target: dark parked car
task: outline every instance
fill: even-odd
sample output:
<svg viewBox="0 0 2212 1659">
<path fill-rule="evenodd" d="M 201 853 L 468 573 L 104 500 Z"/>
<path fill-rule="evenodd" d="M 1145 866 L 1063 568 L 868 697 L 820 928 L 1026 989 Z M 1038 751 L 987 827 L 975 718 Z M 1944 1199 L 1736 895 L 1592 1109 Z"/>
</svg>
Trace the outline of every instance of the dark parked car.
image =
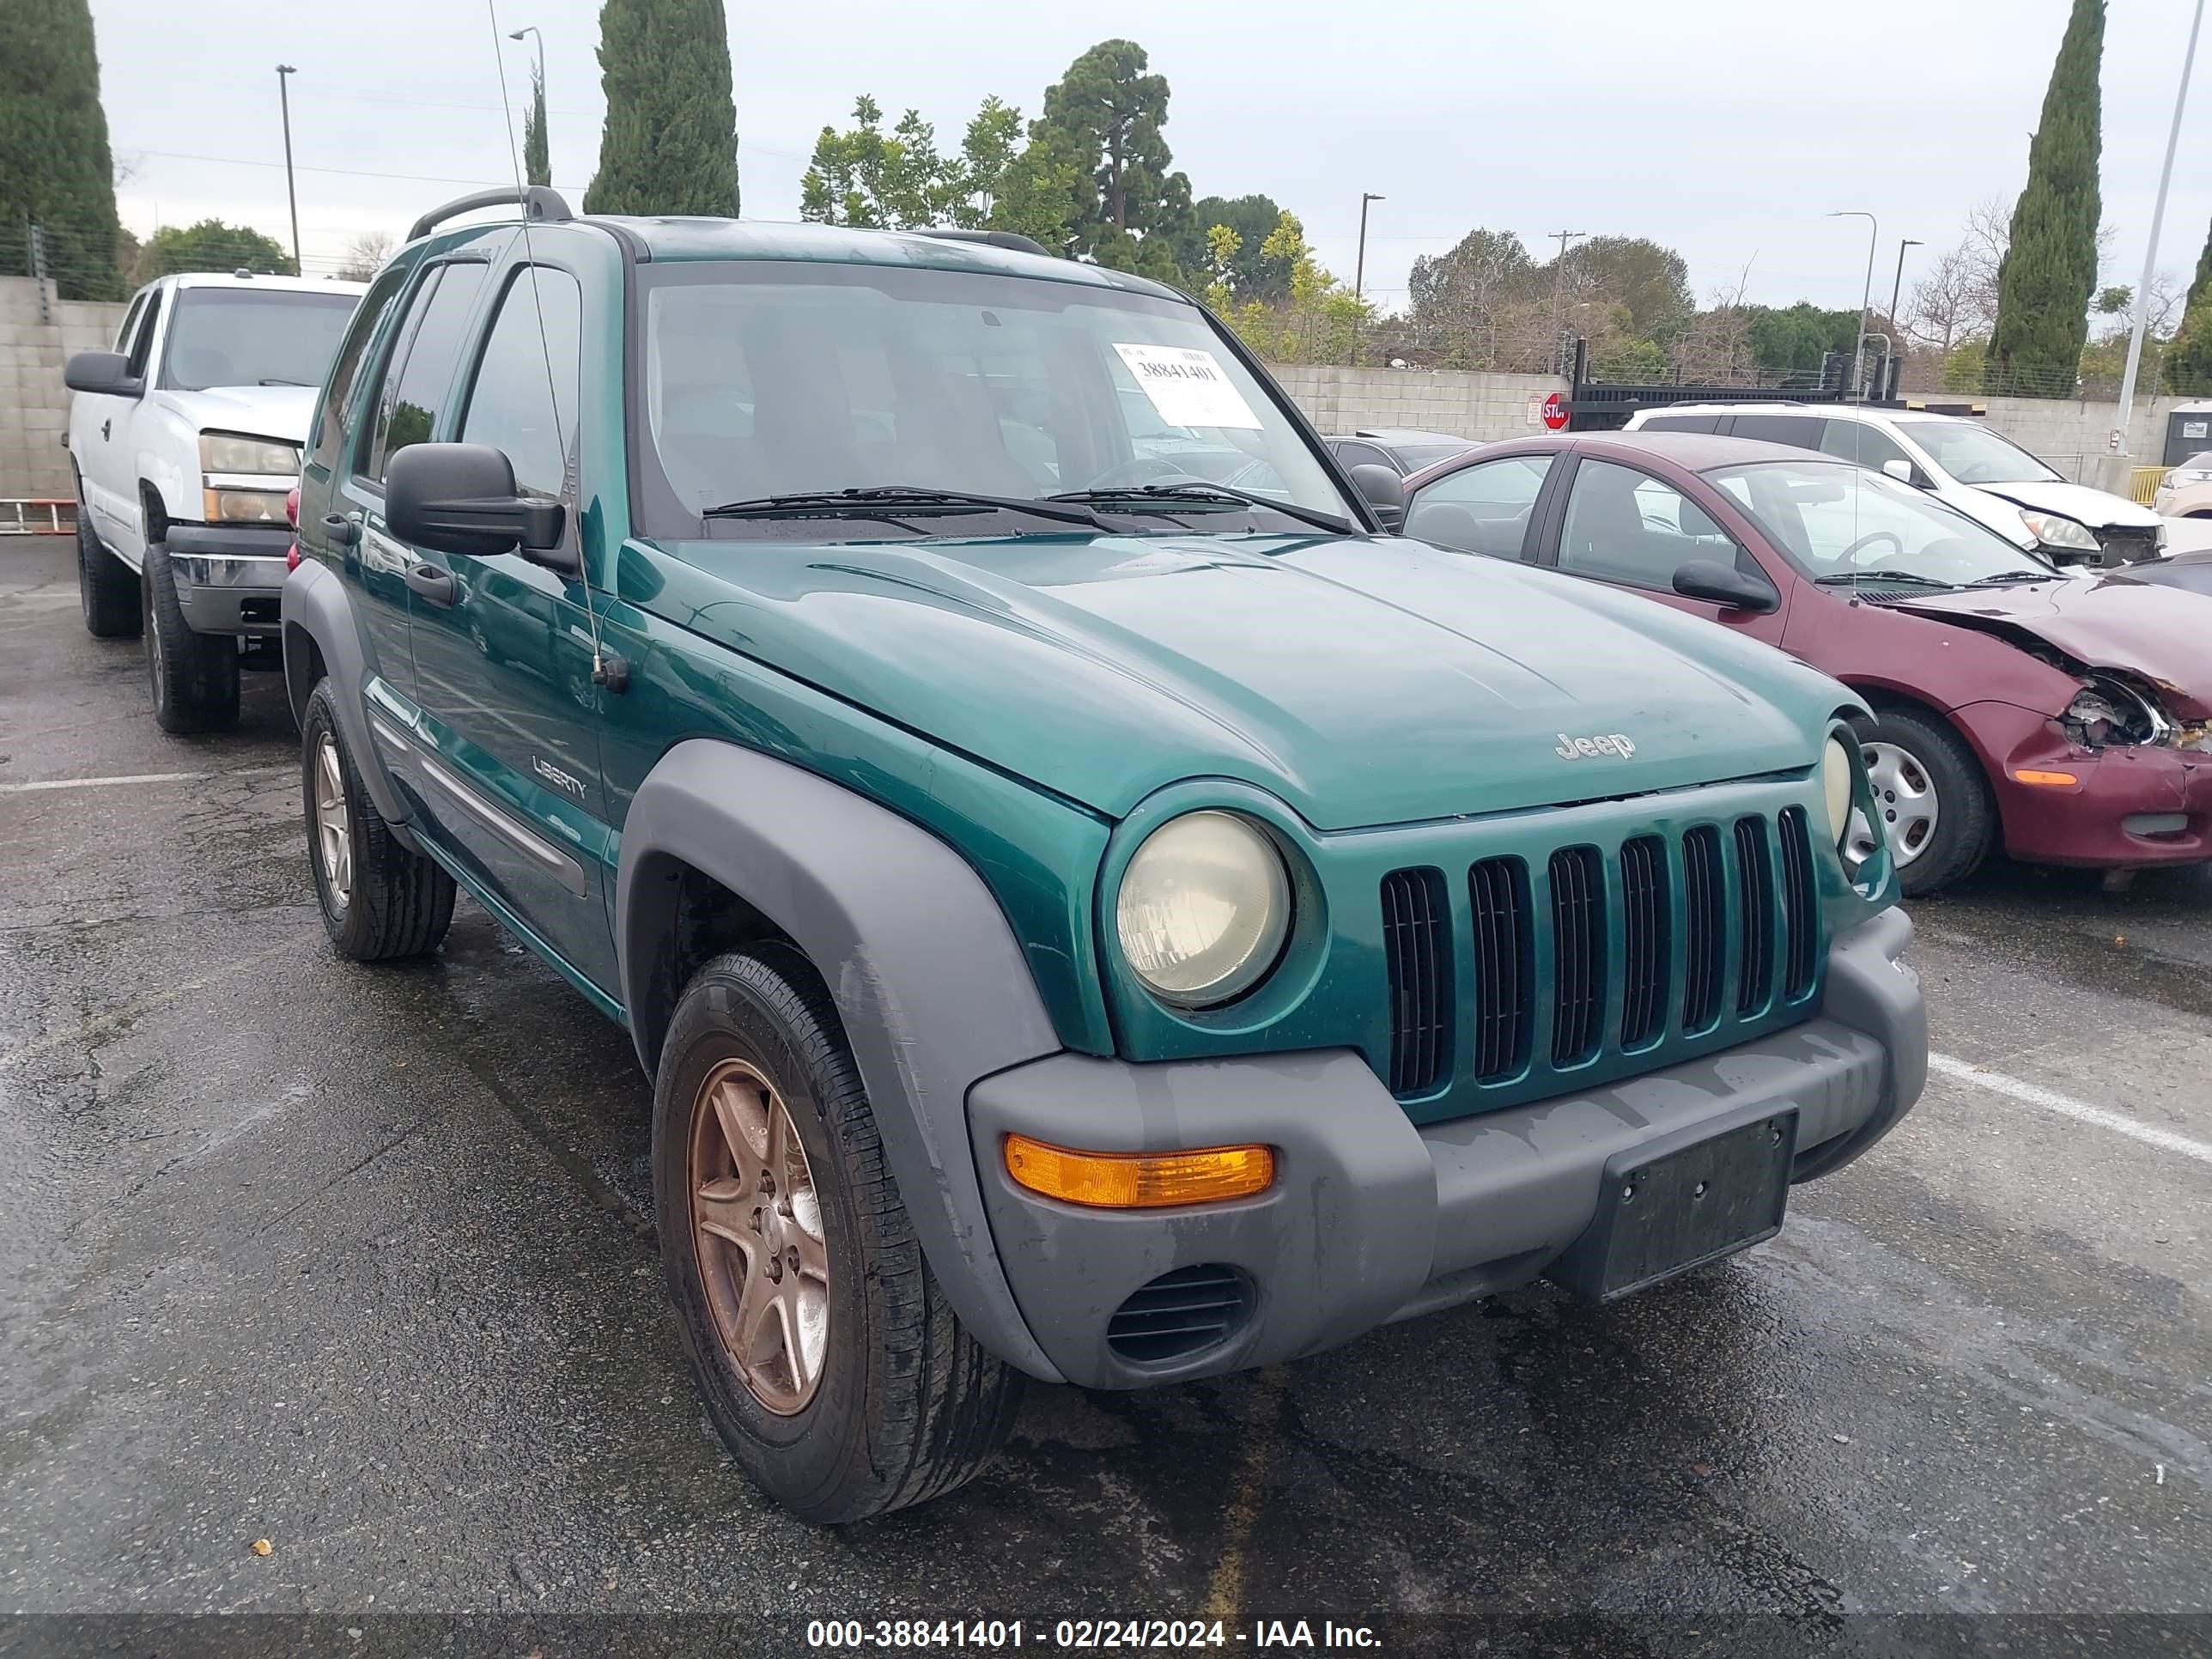
<svg viewBox="0 0 2212 1659">
<path fill-rule="evenodd" d="M 1908 485 L 1840 460 L 1775 444 L 1719 436 L 1637 433 L 1517 440 L 1409 477 L 1406 533 L 1428 543 L 1544 566 L 1628 588 L 1786 650 L 1856 689 L 1875 710 L 1863 750 L 1906 893 L 1928 892 L 1964 876 L 1996 847 L 2028 861 L 2119 867 L 2205 860 L 2212 848 L 2212 599 L 2111 573 L 2067 574 Z M 1871 828 L 1855 830 L 1860 853 L 1871 849 Z"/>
<path fill-rule="evenodd" d="M 1410 428 L 1362 428 L 1353 433 L 1328 436 L 1323 440 L 1346 469 L 1360 465 L 1381 465 L 1405 476 L 1465 454 L 1480 447 L 1477 441 L 1453 434 Z"/>
</svg>

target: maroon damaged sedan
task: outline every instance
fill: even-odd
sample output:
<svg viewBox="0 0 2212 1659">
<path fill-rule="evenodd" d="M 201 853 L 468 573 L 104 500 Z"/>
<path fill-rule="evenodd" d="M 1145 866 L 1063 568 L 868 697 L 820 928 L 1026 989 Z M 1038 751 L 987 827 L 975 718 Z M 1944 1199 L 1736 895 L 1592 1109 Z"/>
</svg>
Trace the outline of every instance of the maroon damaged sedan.
<svg viewBox="0 0 2212 1659">
<path fill-rule="evenodd" d="M 1641 433 L 1551 436 L 1492 445 L 1408 477 L 1406 534 L 1436 545 L 1533 563 L 1621 586 L 1783 648 L 1858 690 L 1875 712 L 1864 749 L 1905 892 L 1927 893 L 1963 877 L 1995 848 L 2031 862 L 2124 868 L 2212 859 L 2212 597 L 2142 583 L 2118 573 L 2064 574 L 1906 484 L 1838 459 L 1766 442 L 1705 435 Z M 1872 850 L 1873 825 L 1856 827 L 1861 854 Z"/>
</svg>

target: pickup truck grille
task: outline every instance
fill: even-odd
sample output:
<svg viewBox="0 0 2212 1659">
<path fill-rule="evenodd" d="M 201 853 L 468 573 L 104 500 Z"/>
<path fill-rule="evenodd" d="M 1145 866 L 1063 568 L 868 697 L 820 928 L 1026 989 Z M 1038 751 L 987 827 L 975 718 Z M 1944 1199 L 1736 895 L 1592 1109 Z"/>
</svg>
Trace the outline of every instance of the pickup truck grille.
<svg viewBox="0 0 2212 1659">
<path fill-rule="evenodd" d="M 1706 1049 L 1735 1040 L 1734 1031 L 1808 1000 L 1815 988 L 1822 945 L 1812 845 L 1805 811 L 1795 805 L 1661 834 L 1643 833 L 1613 844 L 1560 847 L 1540 862 L 1515 856 L 1480 859 L 1460 874 L 1429 866 L 1390 871 L 1380 893 L 1391 1001 L 1388 1084 L 1401 1099 L 1431 1095 L 1458 1079 L 1483 1089 L 1528 1084 L 1535 1073 L 1555 1073 L 1562 1090 L 1594 1061 L 1626 1060 L 1676 1038 L 1703 1039 Z"/>
</svg>

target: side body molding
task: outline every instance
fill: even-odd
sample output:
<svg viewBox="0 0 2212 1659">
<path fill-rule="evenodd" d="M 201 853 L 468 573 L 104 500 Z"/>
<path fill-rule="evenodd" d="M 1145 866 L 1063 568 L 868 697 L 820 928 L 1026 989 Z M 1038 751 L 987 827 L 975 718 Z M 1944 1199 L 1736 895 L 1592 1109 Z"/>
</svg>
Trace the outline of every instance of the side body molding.
<svg viewBox="0 0 2212 1659">
<path fill-rule="evenodd" d="M 639 787 L 623 826 L 614 920 L 623 994 L 639 1056 L 649 1074 L 656 1069 L 674 998 L 679 866 L 690 865 L 748 902 L 799 944 L 822 974 L 841 1015 L 878 1122 L 883 1146 L 929 1264 L 964 1325 L 988 1349 L 1040 1380 L 1062 1381 L 1022 1321 L 991 1240 L 967 1125 L 967 1091 L 978 1079 L 1060 1049 L 1017 940 L 988 889 L 963 860 L 933 836 L 860 795 L 787 763 L 722 742 L 692 738 L 672 747 Z"/>
<path fill-rule="evenodd" d="M 333 685 L 335 704 L 345 741 L 380 814 L 390 825 L 405 825 L 413 815 L 405 798 L 391 782 L 381 752 L 373 740 L 361 694 L 368 676 L 357 627 L 343 582 L 317 560 L 305 559 L 285 578 L 280 609 L 287 692 L 295 724 L 302 720 L 315 680 L 307 656 L 295 634 L 311 637 Z"/>
</svg>

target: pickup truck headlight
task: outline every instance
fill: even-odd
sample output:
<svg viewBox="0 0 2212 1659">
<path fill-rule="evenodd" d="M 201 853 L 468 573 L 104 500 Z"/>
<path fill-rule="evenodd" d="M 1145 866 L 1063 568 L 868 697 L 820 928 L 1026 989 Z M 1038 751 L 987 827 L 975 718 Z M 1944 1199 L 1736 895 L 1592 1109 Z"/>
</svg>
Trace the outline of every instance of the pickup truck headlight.
<svg viewBox="0 0 2212 1659">
<path fill-rule="evenodd" d="M 1226 1003 L 1252 988 L 1273 968 L 1290 930 L 1291 887 L 1283 860 L 1269 836 L 1243 817 L 1207 809 L 1176 817 L 1157 830 L 1139 847 L 1123 873 L 1116 904 L 1116 924 L 1121 951 L 1136 975 L 1160 1000 L 1182 1008 L 1199 1008 Z"/>
<path fill-rule="evenodd" d="M 202 467 L 204 473 L 282 476 L 289 480 L 297 476 L 301 465 L 301 451 L 297 446 L 251 436 L 213 432 L 201 434 L 198 446 Z"/>
<path fill-rule="evenodd" d="M 289 486 L 283 489 L 273 490 L 205 488 L 204 491 L 204 520 L 209 524 L 225 523 L 266 524 L 283 526 L 289 524 L 287 505 Z"/>
<path fill-rule="evenodd" d="M 2041 544 L 2075 551 L 2098 552 L 2101 546 L 2093 533 L 2081 523 L 2054 514 L 2024 510 L 2021 515 L 2023 522 Z"/>
<path fill-rule="evenodd" d="M 1854 768 L 1850 753 L 1839 740 L 1832 737 L 1826 744 L 1822 758 L 1821 776 L 1826 813 L 1833 843 L 1840 848 L 1850 830 L 1853 801 Z"/>
</svg>

